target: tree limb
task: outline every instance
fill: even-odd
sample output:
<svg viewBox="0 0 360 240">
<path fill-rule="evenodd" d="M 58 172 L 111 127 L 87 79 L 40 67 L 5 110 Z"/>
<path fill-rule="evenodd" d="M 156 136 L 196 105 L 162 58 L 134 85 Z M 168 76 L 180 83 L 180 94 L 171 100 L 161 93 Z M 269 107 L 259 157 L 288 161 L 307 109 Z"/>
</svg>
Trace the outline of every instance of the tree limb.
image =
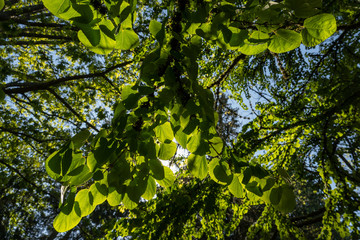
<svg viewBox="0 0 360 240">
<path fill-rule="evenodd" d="M 52 94 L 67 108 L 80 120 L 84 122 L 87 126 L 91 128 L 97 132 L 99 132 L 99 131 L 95 126 L 90 123 L 85 119 L 71 107 L 69 103 L 54 91 L 54 90 L 50 88 L 46 89 Z"/>
<path fill-rule="evenodd" d="M 122 63 L 121 63 L 110 67 L 100 72 L 96 72 L 88 74 L 78 75 L 65 77 L 50 81 L 38 83 L 10 83 L 6 84 L 3 88 L 4 93 L 7 94 L 19 93 L 23 93 L 31 91 L 48 90 L 49 87 L 57 86 L 66 82 L 74 80 L 89 78 L 99 77 L 103 77 L 108 73 L 118 68 L 123 67 L 133 62 L 134 61 L 127 61 Z M 12 87 L 16 87 L 17 88 L 12 88 Z"/>
<path fill-rule="evenodd" d="M 41 34 L 25 32 L 19 32 L 21 33 L 13 34 L 3 34 L 3 38 L 13 38 L 22 37 L 39 38 L 55 39 L 66 40 L 72 40 L 72 38 L 64 36 L 58 36 L 45 34 Z"/>
<path fill-rule="evenodd" d="M 17 131 L 17 130 L 10 128 L 8 128 L 0 126 L 0 128 L 2 131 L 10 133 L 15 135 L 19 137 L 24 137 L 29 138 L 37 142 L 41 143 L 53 141 L 62 141 L 67 139 L 58 138 L 54 139 L 41 139 L 37 138 L 30 134 L 25 133 Z"/>
<path fill-rule="evenodd" d="M 222 81 L 226 79 L 235 66 L 237 65 L 240 60 L 244 60 L 246 57 L 246 55 L 245 54 L 241 54 L 235 58 L 232 63 L 226 70 L 223 74 L 221 74 L 219 78 L 214 82 L 207 87 L 207 89 L 211 89 L 213 87 L 217 85 L 220 85 Z"/>
<path fill-rule="evenodd" d="M 10 45 L 14 46 L 18 46 L 39 45 L 60 45 L 65 43 L 70 42 L 70 40 L 54 41 L 49 41 L 45 40 L 41 41 L 41 40 L 39 41 L 0 41 L 0 46 Z"/>
</svg>

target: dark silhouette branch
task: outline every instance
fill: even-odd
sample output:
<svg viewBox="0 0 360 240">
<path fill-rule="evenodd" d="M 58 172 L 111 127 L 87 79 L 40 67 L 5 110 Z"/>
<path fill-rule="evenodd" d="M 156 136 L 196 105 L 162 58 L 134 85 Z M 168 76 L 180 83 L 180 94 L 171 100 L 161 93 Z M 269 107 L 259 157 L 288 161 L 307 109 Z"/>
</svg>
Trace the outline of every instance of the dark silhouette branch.
<svg viewBox="0 0 360 240">
<path fill-rule="evenodd" d="M 25 6 L 27 7 L 20 8 L 18 9 L 5 11 L 0 13 L 0 21 L 6 21 L 12 19 L 12 17 L 17 17 L 20 15 L 25 14 L 29 14 L 36 13 L 40 11 L 46 10 L 46 9 L 43 4 L 36 4 L 38 5 Z"/>
<path fill-rule="evenodd" d="M 0 46 L 10 45 L 14 46 L 18 46 L 39 45 L 60 45 L 65 43 L 70 42 L 70 40 L 54 41 L 45 41 L 47 40 L 39 41 L 12 41 L 8 40 L 10 41 L 0 41 Z"/>
<path fill-rule="evenodd" d="M 317 216 L 320 215 L 322 216 L 323 215 L 325 211 L 325 207 L 324 207 L 322 208 L 321 208 L 317 210 L 306 215 L 301 216 L 297 217 L 294 217 L 290 219 L 293 222 L 295 222 L 308 219 L 308 218 L 312 218 Z"/>
<path fill-rule="evenodd" d="M 17 169 L 4 161 L 5 160 L 0 159 L 0 163 L 1 163 L 7 167 L 11 170 L 15 172 L 18 175 L 24 180 L 28 183 L 36 188 L 40 188 L 38 186 L 29 180 Z"/>
<path fill-rule="evenodd" d="M 66 82 L 76 80 L 90 78 L 99 77 L 103 77 L 108 73 L 118 68 L 123 67 L 127 65 L 132 63 L 134 61 L 125 61 L 127 62 L 120 63 L 106 69 L 104 71 L 91 73 L 89 74 L 78 75 L 65 77 L 50 81 L 38 83 L 29 82 L 25 83 L 12 83 L 6 84 L 3 88 L 4 93 L 6 94 L 23 93 L 31 91 L 48 90 L 49 87 L 52 87 L 60 85 Z"/>
<path fill-rule="evenodd" d="M 43 188 L 37 185 L 25 177 L 19 170 L 7 163 L 2 159 L 0 159 L 0 163 L 4 165 L 8 168 L 13 171 L 18 175 L 26 182 L 28 183 L 41 192 L 48 194 L 49 194 L 52 198 L 57 199 L 59 198 L 57 197 L 51 193 L 50 192 L 46 192 Z"/>
<path fill-rule="evenodd" d="M 19 137 L 23 138 L 25 137 L 33 140 L 40 143 L 55 141 L 60 141 L 67 140 L 62 138 L 46 139 L 41 139 L 37 138 L 30 134 L 18 131 L 18 129 L 8 128 L 0 126 L 0 130 L 13 134 Z"/>
<path fill-rule="evenodd" d="M 97 132 L 99 132 L 99 131 L 95 126 L 90 123 L 85 119 L 71 107 L 69 103 L 54 91 L 54 90 L 50 88 L 46 89 L 53 95 L 54 95 L 56 99 L 57 99 L 67 108 L 80 120 L 86 124 L 87 126 L 91 128 Z"/>
<path fill-rule="evenodd" d="M 232 62 L 232 63 L 226 70 L 223 74 L 221 74 L 219 78 L 214 82 L 207 87 L 207 89 L 211 89 L 212 87 L 220 85 L 222 82 L 223 81 L 227 78 L 230 73 L 238 63 L 240 60 L 244 60 L 246 57 L 246 55 L 245 54 L 241 54 L 235 58 Z"/>
<path fill-rule="evenodd" d="M 276 58 L 277 64 L 283 77 L 283 79 L 287 80 L 289 77 L 289 75 L 283 66 L 283 64 L 278 54 L 273 52 L 270 53 Z"/>
<path fill-rule="evenodd" d="M 35 22 L 30 22 L 26 20 L 22 19 L 11 19 L 12 21 L 13 22 L 24 25 L 28 26 L 39 27 L 57 28 L 68 28 L 72 30 L 78 30 L 78 28 L 64 24 L 55 23 L 51 23 Z"/>
<path fill-rule="evenodd" d="M 45 34 L 41 34 L 25 32 L 20 32 L 22 33 L 10 34 L 3 34 L 3 38 L 13 38 L 22 37 L 39 38 L 55 39 L 62 40 L 72 40 L 72 38 L 64 36 L 58 36 Z"/>
</svg>

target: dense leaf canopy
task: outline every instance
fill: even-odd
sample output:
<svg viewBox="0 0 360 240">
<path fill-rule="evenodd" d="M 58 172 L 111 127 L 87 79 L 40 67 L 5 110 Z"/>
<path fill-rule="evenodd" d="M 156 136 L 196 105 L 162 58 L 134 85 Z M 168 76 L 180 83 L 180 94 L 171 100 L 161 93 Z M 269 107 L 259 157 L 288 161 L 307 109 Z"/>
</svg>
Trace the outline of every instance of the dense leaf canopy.
<svg viewBox="0 0 360 240">
<path fill-rule="evenodd" d="M 358 1 L 285 0 L 281 1 L 254 0 L 244 1 L 171 0 L 163 1 L 109 0 L 46 0 L 40 1 L 0 0 L 0 189 L 0 239 L 113 239 L 120 237 L 135 239 L 351 239 L 360 238 L 360 167 L 358 159 L 360 150 L 360 64 L 360 5 Z"/>
</svg>

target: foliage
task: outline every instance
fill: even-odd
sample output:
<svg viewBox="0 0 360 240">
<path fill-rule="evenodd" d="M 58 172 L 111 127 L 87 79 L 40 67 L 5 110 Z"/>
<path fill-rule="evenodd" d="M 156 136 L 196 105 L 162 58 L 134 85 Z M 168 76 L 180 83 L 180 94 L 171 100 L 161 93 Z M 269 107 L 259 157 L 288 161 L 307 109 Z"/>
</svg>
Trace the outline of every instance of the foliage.
<svg viewBox="0 0 360 240">
<path fill-rule="evenodd" d="M 22 210 L 35 216 L 41 213 L 51 215 L 55 213 L 56 199 L 60 199 L 60 211 L 52 223 L 56 231 L 74 235 L 73 228 L 87 232 L 93 222 L 100 229 L 96 236 L 174 239 L 193 238 L 197 239 L 255 237 L 306 238 L 359 237 L 359 212 L 358 119 L 357 99 L 359 95 L 358 74 L 359 70 L 358 7 L 345 1 L 338 2 L 340 11 L 320 1 L 148 1 L 106 1 L 45 0 L 30 6 L 24 1 L 11 6 L 6 2 L 1 14 L 1 28 L 5 33 L 1 43 L 1 81 L 2 120 L 0 128 L 6 138 L 1 144 L 4 151 L 1 156 L 3 188 L 7 190 L 5 202 L 17 195 L 11 190 L 31 191 L 37 206 Z M 247 120 L 235 137 L 221 133 L 227 113 L 222 91 L 226 91 L 243 108 L 250 107 L 255 117 Z M 91 216 L 100 208 L 109 211 L 108 206 L 120 206 L 117 219 L 108 224 L 95 223 Z M 30 185 L 24 187 L 10 186 L 11 178 L 15 174 Z M 12 216 L 9 220 L 15 232 L 27 223 L 15 223 L 21 216 Z M 44 171 L 61 185 L 60 195 L 46 176 Z M 190 152 L 185 161 L 176 154 L 181 147 Z M 30 173 L 34 162 L 42 177 Z M 42 192 L 47 198 L 37 200 L 34 191 Z M 179 166 L 175 172 L 162 161 Z M 252 104 L 253 95 L 261 98 Z M 46 206 L 52 196 L 52 207 Z M 47 235 L 58 234 L 49 229 Z M 20 16 L 31 15 L 28 21 Z M 247 226 L 244 233 L 238 226 Z M 47 15 L 44 6 L 52 13 Z"/>
</svg>

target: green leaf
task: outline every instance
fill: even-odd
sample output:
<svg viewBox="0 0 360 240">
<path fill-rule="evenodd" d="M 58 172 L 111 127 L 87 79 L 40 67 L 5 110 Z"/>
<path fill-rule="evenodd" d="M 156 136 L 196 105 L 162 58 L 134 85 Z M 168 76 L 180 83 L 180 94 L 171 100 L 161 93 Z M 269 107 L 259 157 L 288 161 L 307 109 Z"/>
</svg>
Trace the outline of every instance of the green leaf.
<svg viewBox="0 0 360 240">
<path fill-rule="evenodd" d="M 187 149 L 192 153 L 194 153 L 198 151 L 198 150 L 204 142 L 202 138 L 201 133 L 198 129 L 197 131 L 195 131 L 189 139 L 187 145 Z M 201 155 L 203 155 L 202 153 Z"/>
<path fill-rule="evenodd" d="M 260 53 L 266 50 L 267 48 L 267 41 L 269 41 L 270 40 L 268 34 L 263 33 L 259 31 L 254 31 L 250 36 L 250 38 L 245 40 L 244 43 L 244 45 L 239 48 L 240 52 L 247 55 L 255 55 Z M 256 41 L 259 40 L 261 41 Z"/>
<path fill-rule="evenodd" d="M 156 180 L 159 184 L 160 185 L 166 188 L 168 188 L 172 186 L 175 180 L 175 178 L 174 174 L 170 168 L 165 166 L 164 167 L 164 178 L 162 179 L 156 179 Z"/>
<path fill-rule="evenodd" d="M 331 36 L 336 30 L 336 21 L 335 17 L 331 14 L 324 13 L 312 17 L 305 20 L 304 22 L 304 26 L 308 31 L 309 34 L 316 38 L 318 38 L 324 40 Z"/>
<path fill-rule="evenodd" d="M 270 195 L 269 197 L 271 204 L 275 205 L 279 204 L 280 200 L 282 197 L 282 192 L 283 190 L 281 186 L 271 189 Z"/>
<path fill-rule="evenodd" d="M 139 92 L 136 89 L 136 87 L 132 85 L 124 85 L 122 88 L 121 93 L 121 97 L 122 101 L 126 101 L 129 97 L 129 96 L 133 94 L 137 94 Z"/>
<path fill-rule="evenodd" d="M 252 172 L 250 167 L 248 167 L 244 170 L 242 178 L 242 184 L 246 185 L 250 180 L 252 176 Z"/>
<path fill-rule="evenodd" d="M 50 177 L 56 180 L 58 180 L 61 176 L 61 151 L 64 151 L 60 149 L 60 150 L 54 152 L 46 159 L 45 164 L 46 170 Z"/>
<path fill-rule="evenodd" d="M 207 40 L 216 40 L 217 38 L 217 30 L 215 26 L 210 23 L 204 23 L 202 24 L 201 24 L 200 28 L 196 29 L 196 31 L 195 31 L 197 35 Z"/>
<path fill-rule="evenodd" d="M 260 179 L 259 181 L 261 189 L 264 192 L 270 190 L 275 184 L 275 179 L 272 177 L 268 177 L 266 178 Z"/>
<path fill-rule="evenodd" d="M 92 184 L 89 189 L 89 193 L 92 197 L 93 201 L 92 204 L 96 206 L 102 203 L 106 200 L 108 193 L 108 188 L 104 183 L 98 182 L 96 182 Z"/>
<path fill-rule="evenodd" d="M 69 180 L 71 176 L 75 176 L 83 172 L 83 166 L 85 163 L 85 159 L 83 158 L 81 153 L 73 153 L 73 145 L 71 141 L 59 150 L 50 155 L 46 160 L 45 164 L 46 170 L 50 176 L 56 180 L 65 182 Z"/>
<path fill-rule="evenodd" d="M 223 142 L 221 138 L 217 136 L 216 136 L 209 140 L 209 147 L 210 151 L 209 155 L 214 157 L 219 156 L 222 152 L 223 146 Z"/>
<path fill-rule="evenodd" d="M 124 159 L 120 159 L 114 164 L 116 164 L 110 171 L 107 177 L 107 182 L 109 187 L 116 187 L 119 193 L 122 192 L 122 186 L 127 185 L 127 181 L 131 179 L 133 177 L 133 173 L 131 172 L 130 171 L 130 165 L 128 161 Z"/>
<path fill-rule="evenodd" d="M 145 193 L 147 185 L 147 177 L 144 178 L 142 175 L 138 175 L 133 179 L 127 187 L 126 190 L 127 196 L 134 202 L 139 202 L 141 196 Z"/>
<path fill-rule="evenodd" d="M 211 178 L 211 179 L 220 184 L 227 185 L 231 183 L 233 179 L 233 175 L 230 170 L 229 166 L 226 162 L 222 161 L 218 158 L 213 158 L 209 164 L 209 174 Z"/>
<path fill-rule="evenodd" d="M 181 126 L 184 126 L 183 132 L 188 135 L 192 133 L 196 128 L 199 124 L 201 122 L 197 119 L 192 119 L 191 121 L 189 116 L 188 118 L 186 118 L 188 121 L 185 127 L 183 123 Z M 184 118 L 182 116 L 180 119 L 180 122 L 184 123 L 186 122 Z M 182 120 L 184 121 L 181 121 Z"/>
<path fill-rule="evenodd" d="M 112 187 L 109 187 L 109 192 L 107 198 L 107 202 L 108 202 L 110 206 L 116 206 L 120 205 L 120 204 L 122 200 L 124 195 L 123 194 L 118 192 L 116 188 Z"/>
<path fill-rule="evenodd" d="M 70 193 L 70 194 L 64 205 L 61 209 L 60 213 L 58 214 L 54 220 L 53 225 L 56 231 L 59 232 L 65 232 L 73 228 L 80 222 L 81 218 L 81 214 L 79 206 L 79 203 L 74 201 L 75 197 L 75 193 Z"/>
<path fill-rule="evenodd" d="M 86 130 L 83 130 L 78 133 L 73 137 L 72 136 L 72 141 L 75 149 L 78 149 L 83 145 L 90 135 L 90 134 L 89 130 L 85 129 Z"/>
<path fill-rule="evenodd" d="M 155 20 L 151 20 L 149 26 L 149 30 L 152 35 L 158 40 L 161 45 L 163 44 L 163 41 L 165 37 L 165 30 L 160 22 L 158 22 Z"/>
<path fill-rule="evenodd" d="M 249 37 L 248 32 L 247 30 L 241 30 L 237 28 L 231 27 L 228 28 L 232 31 L 232 33 L 231 38 L 229 44 L 232 47 L 239 47 L 244 45 L 245 44 L 244 41 Z"/>
<path fill-rule="evenodd" d="M 314 15 L 320 11 L 319 9 L 322 7 L 322 0 L 285 0 L 285 5 L 292 10 L 294 10 L 295 14 L 297 17 L 302 18 L 310 17 Z"/>
<path fill-rule="evenodd" d="M 89 153 L 87 160 L 87 164 L 91 172 L 100 167 L 106 163 L 111 159 L 114 157 L 114 153 L 117 148 L 117 144 L 103 137 L 100 137 L 97 141 L 95 148 L 92 152 Z"/>
<path fill-rule="evenodd" d="M 87 4 L 77 4 L 80 2 L 72 0 L 71 1 L 71 6 L 69 10 L 63 13 L 59 14 L 59 18 L 60 17 L 64 19 L 73 20 L 74 24 L 78 24 L 79 23 L 89 25 L 94 22 L 94 13 L 96 16 L 96 13 L 92 10 L 94 9 Z"/>
<path fill-rule="evenodd" d="M 204 154 L 203 156 L 192 154 L 188 157 L 187 164 L 188 168 L 193 175 L 198 178 L 203 179 L 207 176 L 208 172 L 208 163 Z"/>
<path fill-rule="evenodd" d="M 331 14 L 323 13 L 306 19 L 304 22 L 304 27 L 306 28 L 302 30 L 301 35 L 302 33 L 303 42 L 305 45 L 310 47 L 318 44 L 325 40 L 335 33 L 337 28 L 336 24 L 336 20 L 334 16 Z"/>
<path fill-rule="evenodd" d="M 300 34 L 296 32 L 291 30 L 280 29 L 276 31 L 274 36 L 272 37 L 268 47 L 269 50 L 276 53 L 282 53 L 290 51 L 300 46 L 302 39 L 302 38 Z"/>
<path fill-rule="evenodd" d="M 82 42 L 86 47 L 91 48 L 97 46 L 100 42 L 101 34 L 100 36 L 100 31 L 99 29 L 95 29 L 87 26 L 88 27 L 84 27 L 80 28 L 83 29 L 78 32 L 78 37 L 81 43 Z"/>
<path fill-rule="evenodd" d="M 128 50 L 136 47 L 139 43 L 139 38 L 137 34 L 131 29 L 123 29 L 119 31 L 119 32 L 116 36 L 116 48 L 119 49 L 124 50 Z"/>
<path fill-rule="evenodd" d="M 0 11 L 4 8 L 5 4 L 4 0 L 0 0 Z"/>
<path fill-rule="evenodd" d="M 95 30 L 91 32 L 91 36 L 90 34 L 86 35 L 84 31 L 80 30 L 78 33 L 78 37 L 81 42 L 92 51 L 98 54 L 104 54 L 102 55 L 108 54 L 114 50 L 115 46 L 115 41 L 111 38 L 107 37 L 104 33 L 98 30 Z M 98 44 L 95 43 L 99 42 L 98 43 Z M 97 45 L 92 45 L 95 44 Z"/>
<path fill-rule="evenodd" d="M 96 205 L 93 204 L 92 197 L 88 189 L 81 189 L 77 194 L 75 198 L 75 202 L 78 202 L 81 214 L 81 218 L 82 217 L 89 215 L 94 210 Z"/>
<path fill-rule="evenodd" d="M 242 184 L 240 183 L 239 178 L 238 176 L 234 174 L 233 177 L 231 184 L 228 187 L 229 191 L 236 197 L 238 198 L 242 198 L 244 197 L 244 193 Z"/>
<path fill-rule="evenodd" d="M 166 122 L 162 124 L 157 126 L 154 130 L 157 138 L 163 143 L 167 140 L 173 141 L 174 137 L 173 131 L 169 122 Z"/>
<path fill-rule="evenodd" d="M 73 175 L 76 170 L 80 170 L 80 172 L 73 176 L 70 176 L 70 173 L 68 174 L 68 178 L 65 178 L 68 183 L 73 186 L 77 186 L 82 184 L 86 182 L 93 176 L 92 172 L 90 172 L 90 170 L 87 165 L 81 165 L 81 166 L 75 169 L 75 171 L 73 171 L 72 172 Z"/>
<path fill-rule="evenodd" d="M 251 182 L 246 184 L 246 186 L 245 186 L 247 190 L 255 194 L 260 197 L 264 194 L 262 192 L 258 185 L 258 182 L 254 181 Z"/>
<path fill-rule="evenodd" d="M 302 37 L 302 41 L 305 46 L 309 47 L 313 47 L 323 42 L 323 40 L 316 38 L 315 38 L 309 34 L 307 29 L 303 29 L 301 32 Z"/>
<path fill-rule="evenodd" d="M 129 198 L 128 194 L 127 192 L 124 196 L 124 199 L 123 197 L 122 201 L 124 205 L 127 209 L 131 210 L 137 207 L 138 203 L 139 202 L 133 201 L 133 200 Z"/>
<path fill-rule="evenodd" d="M 187 137 L 188 135 L 183 132 L 181 128 L 177 131 L 176 130 L 175 137 L 176 141 L 180 144 L 182 148 L 186 149 L 187 141 L 188 140 Z"/>
<path fill-rule="evenodd" d="M 160 146 L 158 154 L 159 159 L 166 160 L 170 160 L 175 154 L 177 150 L 177 146 L 175 142 L 170 142 L 172 143 L 161 143 Z"/>
<path fill-rule="evenodd" d="M 254 166 L 250 166 L 253 177 L 254 176 L 260 179 L 261 179 L 269 175 L 269 173 L 262 167 L 260 167 L 262 166 L 258 164 Z"/>
<path fill-rule="evenodd" d="M 282 185 L 282 192 L 280 201 L 276 208 L 277 209 L 283 213 L 287 213 L 291 212 L 295 208 L 296 204 L 295 196 L 293 191 L 289 185 Z"/>
<path fill-rule="evenodd" d="M 156 185 L 155 181 L 153 177 L 149 176 L 147 180 L 147 184 L 146 189 L 143 195 L 142 196 L 143 198 L 147 200 L 151 200 L 154 196 L 156 192 Z"/>
<path fill-rule="evenodd" d="M 76 156 L 81 157 L 81 154 L 73 154 L 72 148 L 71 150 L 70 148 L 66 150 L 66 152 L 62 155 L 61 164 L 61 175 L 64 176 L 68 173 L 73 162 L 73 156 L 76 157 Z"/>
<path fill-rule="evenodd" d="M 66 12 L 70 8 L 71 4 L 70 0 L 43 0 L 43 3 L 46 8 L 52 13 L 56 16 L 58 16 L 62 13 Z"/>
<path fill-rule="evenodd" d="M 152 173 L 155 179 L 160 180 L 164 178 L 165 176 L 165 172 L 164 167 L 161 162 L 157 159 L 150 159 L 149 162 L 149 166 Z"/>
</svg>

